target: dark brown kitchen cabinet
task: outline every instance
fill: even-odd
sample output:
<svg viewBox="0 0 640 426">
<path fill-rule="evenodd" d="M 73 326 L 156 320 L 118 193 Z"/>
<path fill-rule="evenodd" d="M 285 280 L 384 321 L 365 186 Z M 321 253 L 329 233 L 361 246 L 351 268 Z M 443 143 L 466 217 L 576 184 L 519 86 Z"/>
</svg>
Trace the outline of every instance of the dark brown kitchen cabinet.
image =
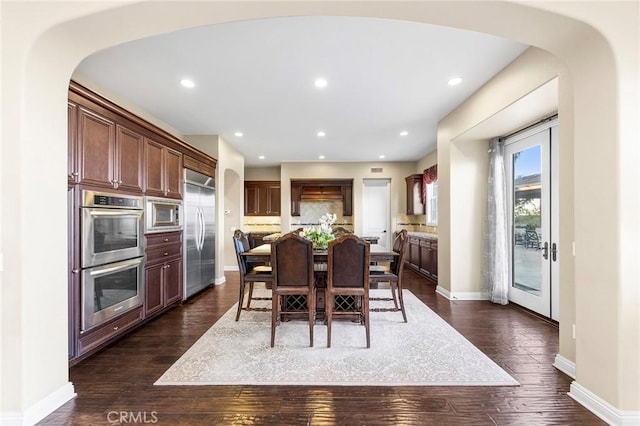
<svg viewBox="0 0 640 426">
<path fill-rule="evenodd" d="M 187 155 L 183 155 L 183 164 L 184 168 L 192 170 L 214 178 L 215 178 L 215 167 L 193 158 Z"/>
<path fill-rule="evenodd" d="M 281 192 L 280 181 L 245 181 L 245 205 L 244 214 L 247 216 L 280 216 Z"/>
<path fill-rule="evenodd" d="M 126 128 L 99 114 L 80 106 L 77 115 L 78 124 L 77 141 L 79 154 L 76 167 L 80 172 L 71 171 L 71 174 L 78 173 L 76 181 L 85 184 L 112 189 L 120 189 L 142 194 L 142 183 L 143 137 L 138 133 Z"/>
<path fill-rule="evenodd" d="M 343 211 L 343 216 L 353 216 L 353 179 L 310 179 L 306 180 L 291 180 L 291 216 L 300 216 L 300 201 L 342 201 Z"/>
<path fill-rule="evenodd" d="M 424 215 L 426 212 L 422 194 L 423 190 L 423 174 L 415 174 L 405 178 L 406 182 L 406 215 Z"/>
<path fill-rule="evenodd" d="M 149 138 L 145 138 L 144 162 L 145 166 L 145 194 L 162 197 L 182 199 L 182 153 L 171 149 L 164 145 Z"/>
<path fill-rule="evenodd" d="M 76 103 L 68 101 L 68 161 L 67 165 L 68 175 L 68 184 L 72 185 L 78 183 L 79 179 L 79 171 L 77 161 L 78 148 L 77 147 L 77 133 L 78 111 L 78 107 Z"/>
<path fill-rule="evenodd" d="M 438 252 L 437 239 L 429 237 L 409 236 L 408 245 L 409 243 L 406 264 L 409 268 L 432 280 L 437 282 L 438 272 Z"/>
<path fill-rule="evenodd" d="M 169 233 L 146 234 L 146 243 L 145 286 L 144 318 L 147 318 L 163 311 L 182 299 L 183 291 L 183 285 L 182 232 L 171 232 Z"/>
</svg>

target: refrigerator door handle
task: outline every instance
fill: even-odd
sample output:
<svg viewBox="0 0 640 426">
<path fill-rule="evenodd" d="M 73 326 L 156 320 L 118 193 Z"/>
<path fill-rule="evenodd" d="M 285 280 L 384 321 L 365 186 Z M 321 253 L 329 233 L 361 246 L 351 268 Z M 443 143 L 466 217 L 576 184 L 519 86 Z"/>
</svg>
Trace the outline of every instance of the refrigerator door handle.
<svg viewBox="0 0 640 426">
<path fill-rule="evenodd" d="M 200 213 L 200 209 L 196 207 L 196 223 L 195 236 L 195 240 L 196 248 L 198 252 L 201 250 L 200 247 L 201 226 Z"/>
<path fill-rule="evenodd" d="M 200 224 L 199 246 L 199 251 L 203 251 L 202 250 L 204 246 L 205 228 L 205 226 L 204 213 L 201 208 L 198 208 Z"/>
</svg>

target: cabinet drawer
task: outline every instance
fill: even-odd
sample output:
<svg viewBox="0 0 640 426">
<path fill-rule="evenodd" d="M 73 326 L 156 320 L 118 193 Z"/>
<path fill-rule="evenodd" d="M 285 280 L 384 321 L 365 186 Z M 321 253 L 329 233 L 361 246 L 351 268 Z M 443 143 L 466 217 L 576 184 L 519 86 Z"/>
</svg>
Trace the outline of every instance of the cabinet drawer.
<svg viewBox="0 0 640 426">
<path fill-rule="evenodd" d="M 176 243 L 182 243 L 182 232 L 172 232 L 170 233 L 146 234 L 146 244 L 147 250 L 156 248 L 154 246 Z"/>
<path fill-rule="evenodd" d="M 168 244 L 147 249 L 146 254 L 146 266 L 161 262 L 178 257 L 182 257 L 182 244 L 178 242 L 179 243 Z"/>
<path fill-rule="evenodd" d="M 78 346 L 79 356 L 91 350 L 112 339 L 118 335 L 131 328 L 142 320 L 142 307 L 138 307 L 131 311 L 106 324 L 95 329 L 87 332 L 80 337 Z"/>
</svg>

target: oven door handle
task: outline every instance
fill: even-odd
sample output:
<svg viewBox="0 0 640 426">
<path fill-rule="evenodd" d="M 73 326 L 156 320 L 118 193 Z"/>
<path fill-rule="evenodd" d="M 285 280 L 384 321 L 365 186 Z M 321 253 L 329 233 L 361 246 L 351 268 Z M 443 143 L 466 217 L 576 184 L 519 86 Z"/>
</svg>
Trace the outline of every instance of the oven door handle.
<svg viewBox="0 0 640 426">
<path fill-rule="evenodd" d="M 91 217 L 106 216 L 120 216 L 118 217 L 127 216 L 134 216 L 139 219 L 142 215 L 142 210 L 118 210 L 112 209 L 114 210 L 100 209 L 101 210 L 93 209 L 89 209 L 89 213 Z"/>
<path fill-rule="evenodd" d="M 130 267 L 139 265 L 141 263 L 141 259 L 134 259 L 134 260 L 119 262 L 117 264 L 107 267 L 95 267 L 89 271 L 89 275 L 92 276 L 105 274 L 109 274 L 116 271 L 130 268 Z"/>
</svg>

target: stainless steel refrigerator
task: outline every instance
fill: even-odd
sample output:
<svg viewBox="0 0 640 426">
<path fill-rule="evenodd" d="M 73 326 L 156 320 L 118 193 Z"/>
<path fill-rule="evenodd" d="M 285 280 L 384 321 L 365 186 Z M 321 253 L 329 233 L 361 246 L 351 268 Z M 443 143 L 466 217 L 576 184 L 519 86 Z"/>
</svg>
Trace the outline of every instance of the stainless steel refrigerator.
<svg viewBox="0 0 640 426">
<path fill-rule="evenodd" d="M 185 169 L 184 212 L 185 217 L 184 240 L 185 270 L 185 283 L 184 300 L 201 290 L 214 283 L 215 277 L 215 179 L 190 170 Z"/>
</svg>

